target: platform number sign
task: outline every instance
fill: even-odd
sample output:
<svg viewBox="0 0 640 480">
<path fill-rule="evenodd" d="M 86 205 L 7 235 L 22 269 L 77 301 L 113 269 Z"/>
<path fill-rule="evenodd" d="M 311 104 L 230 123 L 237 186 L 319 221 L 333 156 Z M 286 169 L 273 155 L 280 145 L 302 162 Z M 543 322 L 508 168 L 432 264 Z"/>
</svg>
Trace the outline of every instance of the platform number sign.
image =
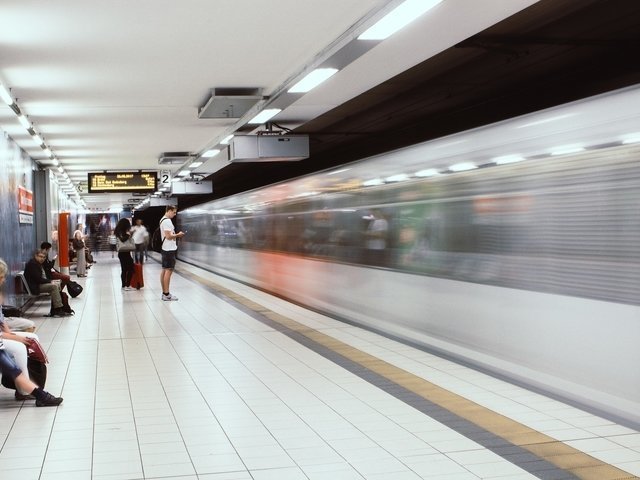
<svg viewBox="0 0 640 480">
<path fill-rule="evenodd" d="M 158 188 L 161 190 L 166 189 L 170 189 L 171 185 L 171 171 L 167 170 L 161 170 L 160 172 L 160 176 Z"/>
</svg>

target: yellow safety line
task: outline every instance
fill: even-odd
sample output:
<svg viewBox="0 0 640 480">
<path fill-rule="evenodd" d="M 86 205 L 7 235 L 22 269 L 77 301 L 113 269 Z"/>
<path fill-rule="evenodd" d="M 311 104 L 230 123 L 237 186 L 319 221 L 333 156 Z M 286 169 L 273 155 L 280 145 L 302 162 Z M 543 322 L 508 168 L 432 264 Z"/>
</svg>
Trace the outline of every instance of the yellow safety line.
<svg viewBox="0 0 640 480">
<path fill-rule="evenodd" d="M 372 371 L 437 405 L 530 452 L 563 470 L 567 471 L 584 480 L 626 480 L 639 478 L 616 467 L 599 460 L 566 444 L 434 384 L 420 377 L 314 329 L 270 310 L 259 304 L 216 283 L 180 269 L 180 274 L 189 277 L 231 299 L 283 326 L 290 329 Z"/>
</svg>

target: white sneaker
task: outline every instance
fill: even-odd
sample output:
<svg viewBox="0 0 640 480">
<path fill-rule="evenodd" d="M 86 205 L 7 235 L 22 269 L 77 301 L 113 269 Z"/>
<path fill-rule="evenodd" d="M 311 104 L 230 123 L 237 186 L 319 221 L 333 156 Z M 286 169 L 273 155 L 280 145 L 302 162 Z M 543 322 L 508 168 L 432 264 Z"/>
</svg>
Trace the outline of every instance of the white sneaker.
<svg viewBox="0 0 640 480">
<path fill-rule="evenodd" d="M 124 291 L 129 291 L 134 290 L 133 288 L 129 286 L 126 286 L 124 287 L 123 288 Z"/>
<path fill-rule="evenodd" d="M 166 294 L 162 294 L 161 299 L 164 301 L 177 301 L 178 299 L 179 298 L 171 294 L 165 295 Z"/>
</svg>

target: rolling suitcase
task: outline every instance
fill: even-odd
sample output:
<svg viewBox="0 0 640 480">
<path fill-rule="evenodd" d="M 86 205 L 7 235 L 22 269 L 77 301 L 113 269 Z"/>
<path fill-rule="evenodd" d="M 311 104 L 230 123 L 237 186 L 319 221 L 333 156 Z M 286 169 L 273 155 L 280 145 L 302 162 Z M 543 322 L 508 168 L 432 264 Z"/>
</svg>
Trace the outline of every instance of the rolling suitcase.
<svg viewBox="0 0 640 480">
<path fill-rule="evenodd" d="M 139 289 L 144 287 L 143 272 L 142 263 L 134 263 L 134 269 L 132 278 L 130 286 L 134 288 Z"/>
</svg>

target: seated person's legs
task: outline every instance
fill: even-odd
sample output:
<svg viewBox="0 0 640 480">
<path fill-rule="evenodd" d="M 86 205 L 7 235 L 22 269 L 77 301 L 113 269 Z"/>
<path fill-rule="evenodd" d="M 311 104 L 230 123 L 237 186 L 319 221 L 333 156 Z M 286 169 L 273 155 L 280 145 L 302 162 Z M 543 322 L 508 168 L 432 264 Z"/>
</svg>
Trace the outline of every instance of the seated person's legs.
<svg viewBox="0 0 640 480">
<path fill-rule="evenodd" d="M 51 278 L 54 280 L 61 280 L 61 286 L 60 288 L 62 291 L 71 280 L 71 277 L 68 275 L 66 275 L 56 271 L 52 271 L 51 274 Z"/>
<path fill-rule="evenodd" d="M 16 386 L 20 391 L 26 392 L 32 395 L 36 398 L 36 406 L 56 406 L 62 403 L 63 399 L 52 395 L 36 385 L 21 371 L 5 349 L 0 349 L 0 372 L 3 375 L 8 375 L 13 379 Z"/>
<path fill-rule="evenodd" d="M 35 329 L 35 323 L 27 318 L 19 317 L 4 317 L 4 321 L 12 332 L 33 332 Z"/>
<path fill-rule="evenodd" d="M 5 351 L 11 355 L 17 367 L 28 377 L 28 371 L 27 362 L 28 354 L 26 346 L 22 343 L 18 341 L 8 339 L 4 339 L 3 342 L 5 349 Z M 25 394 L 30 392 L 19 392 Z"/>
<path fill-rule="evenodd" d="M 40 292 L 45 292 L 50 294 L 52 302 L 53 308 L 60 308 L 63 306 L 59 287 L 57 284 L 51 283 L 40 284 Z"/>
</svg>

